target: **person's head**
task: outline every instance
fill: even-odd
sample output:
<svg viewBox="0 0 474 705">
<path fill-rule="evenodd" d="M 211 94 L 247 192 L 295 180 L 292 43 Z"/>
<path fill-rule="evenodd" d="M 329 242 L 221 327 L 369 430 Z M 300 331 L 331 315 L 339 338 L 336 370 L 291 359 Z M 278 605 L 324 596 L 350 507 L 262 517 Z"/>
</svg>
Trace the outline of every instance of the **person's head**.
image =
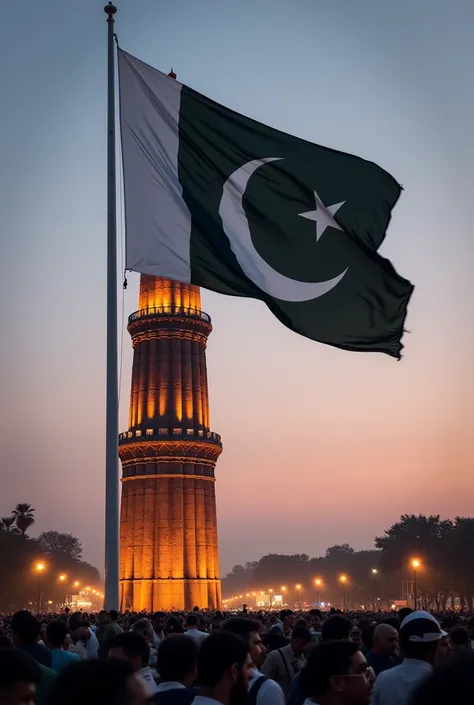
<svg viewBox="0 0 474 705">
<path fill-rule="evenodd" d="M 125 660 L 132 664 L 135 672 L 145 667 L 148 665 L 150 654 L 149 646 L 146 640 L 140 633 L 131 631 L 118 634 L 109 641 L 108 646 L 108 659 L 114 659 Z"/>
<path fill-rule="evenodd" d="M 117 622 L 119 617 L 119 615 L 118 611 L 111 609 L 108 614 L 109 621 L 112 623 L 113 622 Z"/>
<path fill-rule="evenodd" d="M 174 634 L 161 641 L 158 647 L 157 654 L 157 670 L 160 675 L 161 682 L 178 682 L 188 687 L 192 686 L 196 679 L 197 671 L 197 662 L 198 646 L 195 640 L 183 634 Z"/>
<path fill-rule="evenodd" d="M 31 656 L 19 650 L 12 648 L 0 648 L 0 703 L 3 705 L 34 705 L 36 698 L 36 685 L 40 680 L 42 676 L 42 672 L 39 666 Z"/>
<path fill-rule="evenodd" d="M 152 621 L 153 626 L 155 631 L 160 632 L 162 632 L 166 621 L 166 615 L 164 612 L 158 611 L 153 614 Z"/>
<path fill-rule="evenodd" d="M 78 622 L 74 622 L 74 626 L 70 625 L 70 630 L 72 631 L 72 635 L 75 640 L 79 640 L 87 643 L 91 637 L 91 633 L 89 627 L 89 622 L 84 620 Z"/>
<path fill-rule="evenodd" d="M 21 610 L 13 615 L 11 623 L 11 629 L 14 645 L 19 646 L 23 644 L 32 644 L 38 641 L 40 633 L 40 622 L 29 612 L 25 610 Z"/>
<path fill-rule="evenodd" d="M 98 624 L 101 625 L 105 624 L 107 620 L 107 614 L 106 610 L 102 609 L 98 614 L 97 619 Z"/>
<path fill-rule="evenodd" d="M 181 622 L 178 618 L 174 617 L 169 617 L 165 624 L 163 630 L 166 637 L 172 634 L 184 634 L 185 630 Z"/>
<path fill-rule="evenodd" d="M 197 629 L 199 625 L 199 615 L 196 613 L 189 613 L 186 617 L 185 625 L 187 629 Z"/>
<path fill-rule="evenodd" d="M 398 612 L 398 616 L 400 625 L 408 615 L 412 613 L 414 611 L 412 608 L 408 607 L 402 607 Z"/>
<path fill-rule="evenodd" d="M 453 650 L 448 636 L 443 636 L 438 643 L 438 647 L 436 657 L 437 662 L 443 662 L 446 658 L 450 656 Z"/>
<path fill-rule="evenodd" d="M 322 615 L 320 609 L 312 609 L 309 611 L 310 619 L 310 624 L 312 629 L 317 632 L 321 632 L 322 622 Z"/>
<path fill-rule="evenodd" d="M 453 655 L 442 663 L 437 665 L 428 679 L 423 682 L 414 694 L 411 705 L 457 705 L 471 705 L 474 701 L 474 653 L 470 651 L 460 651 Z"/>
<path fill-rule="evenodd" d="M 462 626 L 460 626 L 453 629 L 449 632 L 449 638 L 450 644 L 453 650 L 457 651 L 466 649 L 470 649 L 471 645 L 470 635 L 467 629 Z"/>
<path fill-rule="evenodd" d="M 49 622 L 46 628 L 46 642 L 47 646 L 51 649 L 58 649 L 62 648 L 65 642 L 68 632 L 67 626 L 63 621 L 59 620 L 55 620 L 50 622 Z"/>
<path fill-rule="evenodd" d="M 241 637 L 247 645 L 250 655 L 252 663 L 257 669 L 260 667 L 264 650 L 264 646 L 260 634 L 260 625 L 258 621 L 252 619 L 240 617 L 231 617 L 222 624 L 222 631 L 230 632 Z"/>
<path fill-rule="evenodd" d="M 331 614 L 324 622 L 322 626 L 321 635 L 322 641 L 349 640 L 352 629 L 352 624 L 348 618 L 338 614 Z"/>
<path fill-rule="evenodd" d="M 292 629 L 295 619 L 293 612 L 289 609 L 284 609 L 280 611 L 280 619 L 286 629 Z"/>
<path fill-rule="evenodd" d="M 52 685 L 48 695 L 48 705 L 100 705 L 149 705 L 149 693 L 144 679 L 134 672 L 133 666 L 127 660 L 111 659 L 109 660 L 89 660 L 76 662 L 70 665 L 59 674 Z"/>
<path fill-rule="evenodd" d="M 197 663 L 198 680 L 201 688 L 201 694 L 231 705 L 237 705 L 247 696 L 250 671 L 252 663 L 247 645 L 241 637 L 225 630 L 221 630 L 212 634 L 203 641 L 198 654 Z"/>
<path fill-rule="evenodd" d="M 353 626 L 353 627 L 350 634 L 350 640 L 358 646 L 358 648 L 363 648 L 362 633 L 360 628 L 356 626 Z"/>
<path fill-rule="evenodd" d="M 130 630 L 134 633 L 142 635 L 148 644 L 152 643 L 154 637 L 154 633 L 152 625 L 149 619 L 145 618 L 138 619 L 132 626 Z"/>
<path fill-rule="evenodd" d="M 385 623 L 381 623 L 376 626 L 373 633 L 373 644 L 372 649 L 374 653 L 383 656 L 390 656 L 396 653 L 398 649 L 398 631 L 392 626 Z"/>
<path fill-rule="evenodd" d="M 424 611 L 413 611 L 403 621 L 400 627 L 400 648 L 402 653 L 405 658 L 414 659 L 427 662 L 432 664 L 435 660 L 439 643 L 442 637 L 446 635 L 433 615 Z"/>
<path fill-rule="evenodd" d="M 333 698 L 345 705 L 368 705 L 375 677 L 364 656 L 356 644 L 348 640 L 323 642 L 310 651 L 306 664 L 300 674 L 300 686 L 304 696 L 314 701 L 323 703 Z"/>
<path fill-rule="evenodd" d="M 312 638 L 311 633 L 308 627 L 302 625 L 298 625 L 293 628 L 291 636 L 291 646 L 294 653 L 299 655 L 304 654 Z"/>
</svg>

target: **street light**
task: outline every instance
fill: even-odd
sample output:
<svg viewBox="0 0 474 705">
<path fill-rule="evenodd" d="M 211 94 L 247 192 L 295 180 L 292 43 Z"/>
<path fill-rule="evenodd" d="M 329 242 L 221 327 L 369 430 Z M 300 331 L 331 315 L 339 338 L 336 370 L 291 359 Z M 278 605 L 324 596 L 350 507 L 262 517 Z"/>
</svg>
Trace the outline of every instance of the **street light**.
<svg viewBox="0 0 474 705">
<path fill-rule="evenodd" d="M 302 588 L 303 587 L 299 584 L 298 583 L 295 587 L 297 592 L 297 601 L 298 609 L 300 609 L 300 592 Z"/>
<path fill-rule="evenodd" d="M 343 574 L 344 575 L 341 575 L 339 579 L 341 583 L 342 587 L 343 601 L 343 606 L 344 612 L 346 609 L 346 597 L 345 588 L 347 580 L 347 576 Z"/>
<path fill-rule="evenodd" d="M 61 573 L 58 577 L 60 582 L 61 582 L 63 585 L 65 581 L 67 577 L 67 576 L 65 573 Z M 65 606 L 66 602 L 66 596 L 63 590 L 63 596 L 62 594 L 63 602 L 63 606 Z"/>
<path fill-rule="evenodd" d="M 273 603 L 273 589 L 269 589 L 269 595 L 270 609 L 272 609 Z"/>
<path fill-rule="evenodd" d="M 38 575 L 38 584 L 37 607 L 37 611 L 39 615 L 41 611 L 41 577 L 46 568 L 45 564 L 42 562 L 36 562 L 35 569 Z"/>
<path fill-rule="evenodd" d="M 377 568 L 373 568 L 371 572 L 374 577 L 378 574 L 378 570 Z M 373 610 L 375 613 L 375 598 L 373 594 L 372 603 Z M 375 592 L 374 590 L 373 588 L 373 592 Z"/>
<path fill-rule="evenodd" d="M 414 606 L 415 612 L 417 609 L 417 569 L 420 567 L 421 563 L 419 559 L 412 559 L 411 564 L 413 571 L 414 593 Z"/>
<path fill-rule="evenodd" d="M 320 588 L 322 584 L 322 580 L 320 578 L 316 578 L 315 580 L 316 590 L 316 602 L 318 609 L 319 607 L 320 602 L 319 599 L 319 588 Z"/>
</svg>

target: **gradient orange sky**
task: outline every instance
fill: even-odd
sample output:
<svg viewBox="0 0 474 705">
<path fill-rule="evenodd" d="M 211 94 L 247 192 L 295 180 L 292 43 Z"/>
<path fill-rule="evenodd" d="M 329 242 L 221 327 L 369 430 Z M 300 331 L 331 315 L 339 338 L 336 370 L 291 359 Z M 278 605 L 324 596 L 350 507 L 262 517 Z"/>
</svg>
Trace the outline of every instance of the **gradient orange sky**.
<svg viewBox="0 0 474 705">
<path fill-rule="evenodd" d="M 474 339 L 472 203 L 474 150 L 472 77 L 474 8 L 461 0 L 382 3 L 372 0 L 244 0 L 240 3 L 178 0 L 161 10 L 154 0 L 121 0 L 116 28 L 123 48 L 167 72 L 172 66 L 184 83 L 237 110 L 298 136 L 372 159 L 392 173 L 405 187 L 382 251 L 416 287 L 408 315 L 405 355 L 400 364 L 385 356 L 343 352 L 303 339 L 283 327 L 260 302 L 228 298 L 203 291 L 203 307 L 214 320 L 208 351 L 212 428 L 223 436 L 224 450 L 216 468 L 221 571 L 269 552 L 304 552 L 317 556 L 333 543 L 348 542 L 356 548 L 372 548 L 373 539 L 405 512 L 433 512 L 448 516 L 472 514 L 474 442 Z M 106 26 L 101 2 L 84 0 L 74 16 L 67 4 L 47 0 L 29 8 L 26 26 L 24 4 L 15 4 L 4 11 L 0 39 L 9 59 L 2 82 L 1 183 L 2 278 L 0 315 L 2 467 L 0 515 L 7 515 L 16 502 L 29 501 L 37 510 L 36 532 L 53 528 L 77 535 L 83 541 L 85 558 L 103 568 L 105 337 L 105 54 Z M 126 430 L 132 353 L 130 339 L 124 331 L 121 391 L 121 430 Z M 137 275 L 131 275 L 124 299 L 125 317 L 137 308 Z"/>
</svg>

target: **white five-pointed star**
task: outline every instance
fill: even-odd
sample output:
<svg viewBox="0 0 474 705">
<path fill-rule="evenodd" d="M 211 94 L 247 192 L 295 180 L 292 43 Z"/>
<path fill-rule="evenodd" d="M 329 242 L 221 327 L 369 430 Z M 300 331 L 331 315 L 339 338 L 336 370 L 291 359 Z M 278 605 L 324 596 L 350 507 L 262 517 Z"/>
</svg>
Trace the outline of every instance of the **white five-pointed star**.
<svg viewBox="0 0 474 705">
<path fill-rule="evenodd" d="M 342 205 L 344 205 L 345 201 L 329 206 L 325 206 L 319 197 L 316 191 L 314 193 L 316 210 L 298 214 L 298 215 L 307 219 L 315 221 L 316 227 L 316 240 L 318 241 L 328 226 L 339 230 L 342 230 L 333 217 Z"/>
</svg>

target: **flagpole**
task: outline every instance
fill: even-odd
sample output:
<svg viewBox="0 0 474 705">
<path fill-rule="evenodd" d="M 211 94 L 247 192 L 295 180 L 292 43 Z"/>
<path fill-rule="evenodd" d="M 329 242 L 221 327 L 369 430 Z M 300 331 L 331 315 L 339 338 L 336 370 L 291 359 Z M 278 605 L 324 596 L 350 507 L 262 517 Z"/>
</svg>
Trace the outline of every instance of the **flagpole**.
<svg viewBox="0 0 474 705">
<path fill-rule="evenodd" d="M 105 509 L 105 606 L 107 610 L 119 608 L 119 487 L 118 464 L 118 369 L 117 302 L 117 244 L 116 221 L 116 175 L 115 152 L 115 58 L 114 35 L 114 18 L 117 8 L 110 2 L 103 8 L 107 15 L 108 37 L 108 106 L 107 129 L 107 275 L 106 394 L 106 476 Z"/>
</svg>

